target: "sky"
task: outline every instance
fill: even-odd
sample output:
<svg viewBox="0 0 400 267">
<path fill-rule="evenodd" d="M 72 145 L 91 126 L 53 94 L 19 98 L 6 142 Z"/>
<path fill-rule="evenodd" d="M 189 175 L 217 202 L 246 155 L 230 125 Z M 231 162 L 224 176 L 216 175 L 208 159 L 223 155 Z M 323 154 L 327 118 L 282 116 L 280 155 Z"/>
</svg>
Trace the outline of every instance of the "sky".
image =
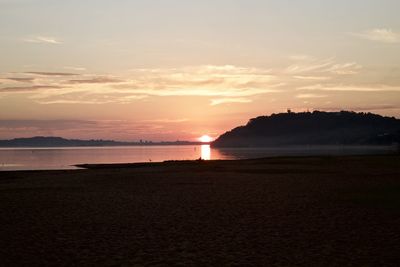
<svg viewBox="0 0 400 267">
<path fill-rule="evenodd" d="M 60 136 L 68 138 L 95 139 L 172 141 L 177 140 L 194 140 L 205 134 L 215 137 L 257 116 L 285 112 L 289 108 L 295 112 L 319 110 L 328 111 L 351 110 L 359 112 L 370 112 L 400 118 L 400 0 L 339 0 L 333 1 L 311 0 L 129 0 L 68 0 L 0 0 L 0 139 L 36 136 Z"/>
</svg>

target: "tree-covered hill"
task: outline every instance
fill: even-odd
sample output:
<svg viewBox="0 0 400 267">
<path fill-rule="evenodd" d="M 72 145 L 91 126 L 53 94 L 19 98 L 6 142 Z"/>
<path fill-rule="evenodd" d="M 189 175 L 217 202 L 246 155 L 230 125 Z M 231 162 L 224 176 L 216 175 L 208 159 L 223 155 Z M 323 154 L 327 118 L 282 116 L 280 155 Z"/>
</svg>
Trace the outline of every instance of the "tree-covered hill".
<svg viewBox="0 0 400 267">
<path fill-rule="evenodd" d="M 294 113 L 293 112 L 274 114 L 270 116 L 261 116 L 250 120 L 247 125 L 238 127 L 225 133 L 213 142 L 212 146 L 217 147 L 256 147 L 277 146 L 300 145 L 389 145 L 400 141 L 400 120 L 393 117 L 385 117 L 370 113 L 358 113 L 346 111 L 336 112 L 327 112 L 316 111 L 312 112 Z"/>
</svg>

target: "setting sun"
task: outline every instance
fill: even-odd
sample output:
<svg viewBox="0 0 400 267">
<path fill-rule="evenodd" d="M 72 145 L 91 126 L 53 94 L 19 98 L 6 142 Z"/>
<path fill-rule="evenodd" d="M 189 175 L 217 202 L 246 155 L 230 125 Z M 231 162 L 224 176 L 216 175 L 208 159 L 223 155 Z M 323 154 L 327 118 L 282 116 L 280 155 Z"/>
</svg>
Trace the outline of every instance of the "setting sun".
<svg viewBox="0 0 400 267">
<path fill-rule="evenodd" d="M 204 135 L 200 137 L 199 140 L 199 141 L 204 143 L 208 143 L 212 141 L 213 141 L 213 137 L 212 139 L 211 137 L 207 135 Z"/>
</svg>

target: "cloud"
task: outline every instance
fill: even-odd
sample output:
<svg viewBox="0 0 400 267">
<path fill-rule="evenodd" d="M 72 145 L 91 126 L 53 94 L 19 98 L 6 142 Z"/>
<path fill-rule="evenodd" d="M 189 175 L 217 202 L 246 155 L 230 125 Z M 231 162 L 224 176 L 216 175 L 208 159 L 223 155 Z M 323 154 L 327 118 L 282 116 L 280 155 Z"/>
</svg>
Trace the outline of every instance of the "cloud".
<svg viewBox="0 0 400 267">
<path fill-rule="evenodd" d="M 32 136 L 59 136 L 67 138 L 92 139 L 95 138 L 129 140 L 139 140 L 144 138 L 170 140 L 176 140 L 176 134 L 181 132 L 177 128 L 177 124 L 174 120 L 162 122 L 151 121 L 147 122 L 143 121 L 139 122 L 126 120 L 64 120 L 0 120 L 0 134 L 1 138 L 31 137 Z M 187 136 L 188 133 L 181 133 Z"/>
<path fill-rule="evenodd" d="M 79 133 L 83 133 L 88 132 L 95 133 L 98 126 L 98 123 L 95 121 L 73 120 L 64 120 L 0 120 L 0 136 L 8 138 L 24 137 L 41 136 L 64 136 L 72 134 L 79 137 Z"/>
<path fill-rule="evenodd" d="M 228 98 L 231 97 L 246 97 L 274 92 L 278 92 L 280 87 L 284 85 L 284 83 L 276 81 L 276 76 L 271 74 L 270 70 L 251 68 L 238 67 L 231 65 L 216 66 L 206 65 L 207 66 L 188 67 L 177 69 L 143 69 L 131 70 L 131 77 L 127 78 L 127 82 L 122 84 L 114 85 L 112 87 L 120 92 L 128 92 L 135 94 L 154 96 L 208 96 Z"/>
<path fill-rule="evenodd" d="M 75 67 L 69 66 L 65 66 L 64 69 L 76 71 L 85 71 L 86 69 L 87 68 L 81 67 Z"/>
<path fill-rule="evenodd" d="M 328 60 L 318 61 L 312 60 L 297 64 L 291 65 L 285 70 L 289 73 L 301 73 L 318 71 L 325 72 L 327 68 L 328 68 L 334 64 L 334 63 L 333 59 L 326 59 Z"/>
<path fill-rule="evenodd" d="M 134 69 L 117 77 L 95 76 L 86 74 L 84 78 L 64 80 L 60 77 L 56 77 L 59 81 L 51 77 L 43 78 L 51 84 L 65 85 L 69 87 L 61 91 L 51 91 L 41 92 L 30 98 L 41 104 L 95 104 L 118 103 L 128 103 L 153 96 L 162 97 L 184 96 L 193 97 L 214 97 L 213 103 L 231 102 L 244 103 L 244 97 L 246 102 L 251 101 L 251 97 L 263 94 L 281 92 L 280 88 L 285 84 L 276 80 L 276 76 L 271 74 L 268 69 L 238 67 L 231 65 L 215 66 L 207 65 L 190 67 L 157 69 Z M 54 76 L 54 73 L 40 72 L 49 76 Z"/>
<path fill-rule="evenodd" d="M 327 97 L 327 95 L 313 94 L 299 94 L 295 96 L 297 97 L 296 98 L 304 99 L 315 98 L 323 98 Z"/>
<path fill-rule="evenodd" d="M 60 100 L 41 100 L 37 102 L 40 104 L 48 105 L 55 104 L 78 104 L 93 105 L 106 104 L 116 102 L 112 100 L 70 100 L 62 99 Z"/>
<path fill-rule="evenodd" d="M 24 42 L 33 43 L 37 43 L 52 44 L 56 45 L 58 44 L 62 44 L 62 42 L 53 37 L 45 36 L 34 36 L 32 37 L 24 38 L 23 40 Z"/>
<path fill-rule="evenodd" d="M 212 99 L 210 105 L 214 106 L 217 105 L 231 103 L 248 103 L 252 102 L 252 100 L 247 98 L 219 98 L 215 99 Z"/>
<path fill-rule="evenodd" d="M 220 99 L 237 98 L 246 98 L 246 101 L 251 101 L 251 97 L 262 94 L 279 92 L 281 87 L 285 84 L 276 80 L 276 76 L 272 74 L 270 69 L 240 67 L 231 65 L 215 66 L 211 65 L 176 68 L 152 69 L 135 69 L 116 77 L 110 76 L 80 75 L 78 79 L 64 79 L 64 77 L 78 75 L 74 73 L 52 72 L 27 72 L 26 75 L 45 76 L 36 79 L 42 84 L 68 86 L 63 90 L 55 92 L 49 91 L 40 92 L 30 98 L 42 104 L 86 104 L 127 103 L 149 97 L 195 96 L 212 97 Z M 244 102 L 237 99 L 236 102 Z"/>
<path fill-rule="evenodd" d="M 293 78 L 301 80 L 314 80 L 312 81 L 319 80 L 328 80 L 332 79 L 332 77 L 322 76 L 294 76 Z"/>
<path fill-rule="evenodd" d="M 376 28 L 357 33 L 351 33 L 351 34 L 360 38 L 372 41 L 391 44 L 396 43 L 400 43 L 400 34 L 395 32 L 391 29 L 381 28 Z"/>
<path fill-rule="evenodd" d="M 0 128 L 6 128 L 13 129 L 17 128 L 26 127 L 33 128 L 52 129 L 56 128 L 59 129 L 78 128 L 84 126 L 90 126 L 98 124 L 94 121 L 72 120 L 0 120 Z"/>
<path fill-rule="evenodd" d="M 313 57 L 309 55 L 303 54 L 299 54 L 297 55 L 293 55 L 289 56 L 289 59 L 295 61 L 313 60 L 314 60 L 314 57 Z"/>
<path fill-rule="evenodd" d="M 335 74 L 342 75 L 348 75 L 357 74 L 362 68 L 362 66 L 354 62 L 350 62 L 350 63 L 339 64 L 335 64 L 330 67 L 327 71 Z"/>
<path fill-rule="evenodd" d="M 256 89 L 258 88 L 250 89 L 236 89 L 228 88 L 224 90 L 215 90 L 211 88 L 183 88 L 175 89 L 177 88 L 163 89 L 135 89 L 129 90 L 129 85 L 126 90 L 128 92 L 144 95 L 153 96 L 159 96 L 163 97 L 168 96 L 217 96 L 236 97 L 253 96 L 262 94 L 278 92 L 277 90 L 265 89 Z"/>
<path fill-rule="evenodd" d="M 39 104 L 51 105 L 54 104 L 81 104 L 94 105 L 114 103 L 126 104 L 135 101 L 143 99 L 149 97 L 145 95 L 138 95 L 129 93 L 107 92 L 106 88 L 102 88 L 98 91 L 88 91 L 84 89 L 69 88 L 69 91 L 62 90 L 58 91 L 48 91 L 39 93 L 29 97 Z M 103 89 L 106 91 L 102 92 Z"/>
<path fill-rule="evenodd" d="M 316 107 L 315 110 L 333 111 L 350 110 L 360 112 L 380 111 L 385 110 L 400 110 L 400 106 L 398 106 L 390 104 L 370 104 L 372 105 L 356 106 L 351 106 L 345 107 L 341 106 L 341 107 L 336 106 L 322 107 Z"/>
<path fill-rule="evenodd" d="M 76 76 L 81 74 L 71 73 L 55 72 L 27 72 L 24 74 L 29 74 L 43 76 Z"/>
<path fill-rule="evenodd" d="M 289 66 L 285 71 L 286 73 L 293 74 L 295 78 L 303 78 L 310 77 L 314 78 L 320 76 L 312 75 L 315 74 L 326 73 L 338 75 L 344 75 L 357 74 L 362 68 L 362 66 L 354 62 L 341 63 L 337 63 L 333 58 L 322 60 L 318 60 L 314 59 L 304 60 L 298 63 Z"/>
<path fill-rule="evenodd" d="M 164 119 L 148 120 L 143 120 L 139 122 L 148 123 L 180 123 L 187 122 L 190 120 L 186 118 L 181 118 L 183 119 Z"/>
<path fill-rule="evenodd" d="M 80 74 L 64 72 L 32 71 L 20 74 L 17 79 L 34 79 L 33 86 L 18 87 L 16 83 L 5 83 L 3 92 L 23 92 L 36 91 L 28 98 L 40 104 L 99 104 L 116 103 L 127 104 L 147 98 L 158 97 L 202 97 L 208 99 L 212 106 L 229 103 L 249 103 L 256 97 L 267 94 L 280 94 L 293 90 L 338 91 L 376 91 L 383 90 L 396 91 L 395 87 L 385 87 L 373 86 L 365 87 L 347 82 L 351 77 L 343 79 L 342 75 L 350 75 L 361 71 L 361 66 L 354 62 L 339 62 L 333 58 L 323 59 L 318 59 L 308 56 L 298 58 L 295 63 L 287 68 L 270 69 L 266 68 L 245 67 L 230 65 L 204 65 L 175 68 L 133 69 L 121 73 L 117 76 L 113 75 Z M 299 94 L 297 98 L 312 98 L 311 94 Z M 47 90 L 47 89 L 63 88 L 60 90 Z M 5 77 L 13 77 L 8 72 Z M 323 84 L 328 80 L 330 84 Z"/>
<path fill-rule="evenodd" d="M 120 83 L 125 82 L 122 80 L 113 78 L 105 77 L 93 77 L 95 78 L 86 79 L 74 80 L 70 80 L 66 83 L 77 84 L 93 84 L 110 83 Z"/>
<path fill-rule="evenodd" d="M 19 82 L 28 83 L 33 81 L 36 79 L 27 77 L 21 78 L 14 77 L 10 77 L 8 78 L 4 78 L 4 80 L 7 80 Z"/>
<path fill-rule="evenodd" d="M 389 110 L 400 109 L 400 106 L 398 106 L 390 104 L 373 104 L 371 105 L 361 106 L 357 106 L 353 108 L 351 108 L 355 111 L 368 111 L 385 110 Z"/>
<path fill-rule="evenodd" d="M 0 92 L 14 93 L 25 92 L 29 92 L 36 91 L 42 89 L 60 89 L 65 87 L 57 86 L 38 85 L 34 85 L 36 86 L 15 87 L 10 87 L 0 88 Z"/>
<path fill-rule="evenodd" d="M 383 85 L 378 85 L 374 87 L 372 86 L 361 86 L 339 85 L 330 85 L 314 84 L 316 85 L 311 85 L 297 88 L 297 90 L 305 90 L 326 91 L 339 91 L 360 92 L 400 92 L 400 87 L 391 86 Z"/>
</svg>

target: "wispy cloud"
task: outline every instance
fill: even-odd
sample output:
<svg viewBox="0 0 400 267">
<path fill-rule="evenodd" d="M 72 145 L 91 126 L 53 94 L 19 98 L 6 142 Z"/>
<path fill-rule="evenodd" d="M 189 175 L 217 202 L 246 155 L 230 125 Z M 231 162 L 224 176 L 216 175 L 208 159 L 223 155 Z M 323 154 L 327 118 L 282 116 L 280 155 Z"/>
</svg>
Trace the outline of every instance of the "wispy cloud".
<svg viewBox="0 0 400 267">
<path fill-rule="evenodd" d="M 73 100 L 65 99 L 61 99 L 59 100 L 39 100 L 38 103 L 41 104 L 47 105 L 58 104 L 76 104 L 93 105 L 106 104 L 116 102 L 113 100 L 96 99 L 88 100 L 78 100 L 80 99 Z"/>
<path fill-rule="evenodd" d="M 316 85 L 311 85 L 297 88 L 297 90 L 304 90 L 325 91 L 343 91 L 362 92 L 400 92 L 400 87 L 383 85 L 371 86 L 361 86 L 339 85 L 332 85 L 314 84 Z"/>
<path fill-rule="evenodd" d="M 125 140 L 130 141 L 139 140 L 143 138 L 169 140 L 175 140 L 177 132 L 189 137 L 192 135 L 181 131 L 177 127 L 178 123 L 174 119 L 162 121 L 140 121 L 118 120 L 68 120 L 58 119 L 56 120 L 0 120 L 0 136 L 7 138 L 24 137 L 29 137 L 37 135 L 44 136 L 61 136 L 67 138 L 71 138 L 90 139 L 95 138 Z"/>
<path fill-rule="evenodd" d="M 289 59 L 295 61 L 313 60 L 314 60 L 314 57 L 310 56 L 311 55 L 301 54 L 296 54 L 298 55 L 293 55 L 289 56 Z"/>
<path fill-rule="evenodd" d="M 123 80 L 114 78 L 106 77 L 92 77 L 94 78 L 84 79 L 70 80 L 66 83 L 77 84 L 99 84 L 106 83 L 104 84 L 111 83 L 120 83 L 124 82 Z"/>
<path fill-rule="evenodd" d="M 314 108 L 314 110 L 333 111 L 350 110 L 360 112 L 378 111 L 389 110 L 400 110 L 400 106 L 395 105 L 391 104 L 369 104 L 371 105 L 366 104 L 368 105 L 356 106 L 321 106 Z"/>
<path fill-rule="evenodd" d="M 58 44 L 62 44 L 62 42 L 53 37 L 47 36 L 33 36 L 31 37 L 24 38 L 22 39 L 24 42 L 33 43 L 37 43 L 52 44 L 56 45 Z"/>
<path fill-rule="evenodd" d="M 28 83 L 34 81 L 34 78 L 26 77 L 21 78 L 15 77 L 7 77 L 9 78 L 4 78 L 4 80 L 8 80 L 17 82 Z"/>
<path fill-rule="evenodd" d="M 83 67 L 80 67 L 66 66 L 63 68 L 67 70 L 78 71 L 84 71 L 87 69 Z"/>
<path fill-rule="evenodd" d="M 203 66 L 162 69 L 135 69 L 118 76 L 100 76 L 85 74 L 79 79 L 64 79 L 56 76 L 62 73 L 36 72 L 29 72 L 32 74 L 50 76 L 46 78 L 51 85 L 56 84 L 69 87 L 61 91 L 46 91 L 30 97 L 37 102 L 43 104 L 92 104 L 117 103 L 129 103 L 153 96 L 164 97 L 184 96 L 189 97 L 210 97 L 213 105 L 230 102 L 243 103 L 252 101 L 252 97 L 263 94 L 280 92 L 283 85 L 271 71 L 266 69 L 238 67 L 230 65 L 218 66 L 207 65 Z"/>
<path fill-rule="evenodd" d="M 39 90 L 44 89 L 60 89 L 65 87 L 57 86 L 40 85 L 36 85 L 34 86 L 16 87 L 10 87 L 0 88 L 0 92 L 16 93 L 21 92 L 30 92 Z"/>
<path fill-rule="evenodd" d="M 229 88 L 220 91 L 216 89 L 210 88 L 199 88 L 201 89 L 193 88 L 181 88 L 177 89 L 172 88 L 166 89 L 134 89 L 136 88 L 129 89 L 129 84 L 124 90 L 125 92 L 129 92 L 133 94 L 136 94 L 152 96 L 159 96 L 163 97 L 172 96 L 204 96 L 204 97 L 208 96 L 213 97 L 213 96 L 236 97 L 246 97 L 269 93 L 274 93 L 279 92 L 278 90 L 262 89 L 258 88 L 250 89 L 235 89 Z M 118 92 L 123 92 L 122 90 Z"/>
<path fill-rule="evenodd" d="M 363 39 L 384 43 L 400 43 L 400 34 L 395 32 L 391 29 L 381 28 L 374 28 L 376 29 L 371 29 L 358 33 L 350 33 L 353 35 Z"/>
<path fill-rule="evenodd" d="M 323 98 L 327 97 L 327 95 L 315 94 L 298 94 L 297 96 L 296 94 L 296 98 L 304 99 L 317 98 Z"/>
<path fill-rule="evenodd" d="M 94 121 L 72 120 L 0 120 L 0 127 L 3 128 L 12 128 L 29 127 L 47 129 L 53 128 L 62 129 L 75 128 L 73 127 L 79 128 L 83 126 L 92 126 L 98 124 Z"/>
<path fill-rule="evenodd" d="M 211 101 L 210 105 L 214 106 L 217 105 L 231 103 L 248 103 L 252 102 L 252 100 L 247 98 L 218 98 L 216 99 L 211 99 Z"/>
<path fill-rule="evenodd" d="M 56 72 L 26 72 L 26 74 L 29 74 L 43 76 L 74 76 L 79 75 L 81 74 L 72 73 Z"/>
<path fill-rule="evenodd" d="M 289 74 L 295 75 L 294 77 L 298 79 L 301 78 L 305 79 L 306 77 L 317 79 L 320 77 L 316 75 L 326 74 L 345 75 L 355 74 L 359 72 L 362 68 L 362 66 L 354 62 L 337 63 L 335 59 L 331 58 L 323 60 L 319 60 L 311 58 L 300 61 L 287 67 L 285 72 Z M 326 78 L 324 75 L 320 79 Z"/>
<path fill-rule="evenodd" d="M 147 95 L 138 95 L 127 93 L 123 93 L 107 92 L 107 88 L 100 88 L 100 90 L 96 91 L 95 90 L 91 91 L 86 89 L 78 89 L 73 87 L 66 90 L 54 91 L 56 90 L 41 92 L 39 92 L 35 95 L 29 97 L 39 104 L 49 105 L 60 104 L 76 104 L 95 105 L 112 103 L 116 103 L 125 104 L 142 99 L 147 98 Z"/>
<path fill-rule="evenodd" d="M 357 74 L 362 68 L 362 66 L 354 62 L 348 62 L 350 63 L 336 64 L 332 65 L 327 71 L 334 74 L 343 75 L 348 75 Z"/>
<path fill-rule="evenodd" d="M 251 68 L 238 67 L 230 65 L 218 66 L 208 66 L 189 67 L 177 69 L 143 69 L 131 70 L 131 77 L 127 79 L 127 83 L 111 86 L 121 92 L 128 92 L 145 95 L 154 96 L 215 96 L 223 98 L 236 97 L 247 97 L 262 94 L 270 93 L 279 91 L 279 87 L 284 83 L 276 81 L 276 76 L 270 73 L 270 70 Z"/>
<path fill-rule="evenodd" d="M 143 120 L 139 122 L 146 123 L 180 123 L 187 122 L 190 120 L 186 118 L 182 118 L 180 119 L 163 119 L 147 120 Z"/>
<path fill-rule="evenodd" d="M 317 81 L 324 80 L 328 80 L 332 79 L 332 77 L 322 76 L 294 76 L 295 79 L 304 80 L 310 80 L 314 81 L 319 80 Z"/>
<path fill-rule="evenodd" d="M 201 97 L 214 106 L 230 103 L 248 103 L 259 97 L 268 94 L 282 95 L 286 92 L 295 91 L 294 97 L 300 99 L 329 97 L 316 91 L 358 91 L 363 92 L 400 91 L 395 83 L 391 85 L 369 85 L 361 84 L 360 75 L 352 78 L 351 75 L 362 71 L 362 67 L 355 62 L 341 62 L 335 58 L 319 59 L 308 56 L 299 56 L 291 66 L 276 69 L 245 67 L 230 65 L 215 66 L 211 65 L 192 66 L 176 68 L 130 69 L 117 75 L 113 74 L 82 74 L 53 71 L 32 71 L 15 75 L 16 79 L 6 80 L 11 77 L 16 73 L 4 73 L 1 79 L 4 85 L 0 92 L 7 92 L 6 96 L 13 92 L 36 92 L 28 96 L 31 100 L 41 104 L 97 104 L 118 103 L 125 104 L 156 97 Z M 31 86 L 19 86 L 18 82 L 31 81 Z M 302 90 L 311 92 L 298 92 Z"/>
</svg>

